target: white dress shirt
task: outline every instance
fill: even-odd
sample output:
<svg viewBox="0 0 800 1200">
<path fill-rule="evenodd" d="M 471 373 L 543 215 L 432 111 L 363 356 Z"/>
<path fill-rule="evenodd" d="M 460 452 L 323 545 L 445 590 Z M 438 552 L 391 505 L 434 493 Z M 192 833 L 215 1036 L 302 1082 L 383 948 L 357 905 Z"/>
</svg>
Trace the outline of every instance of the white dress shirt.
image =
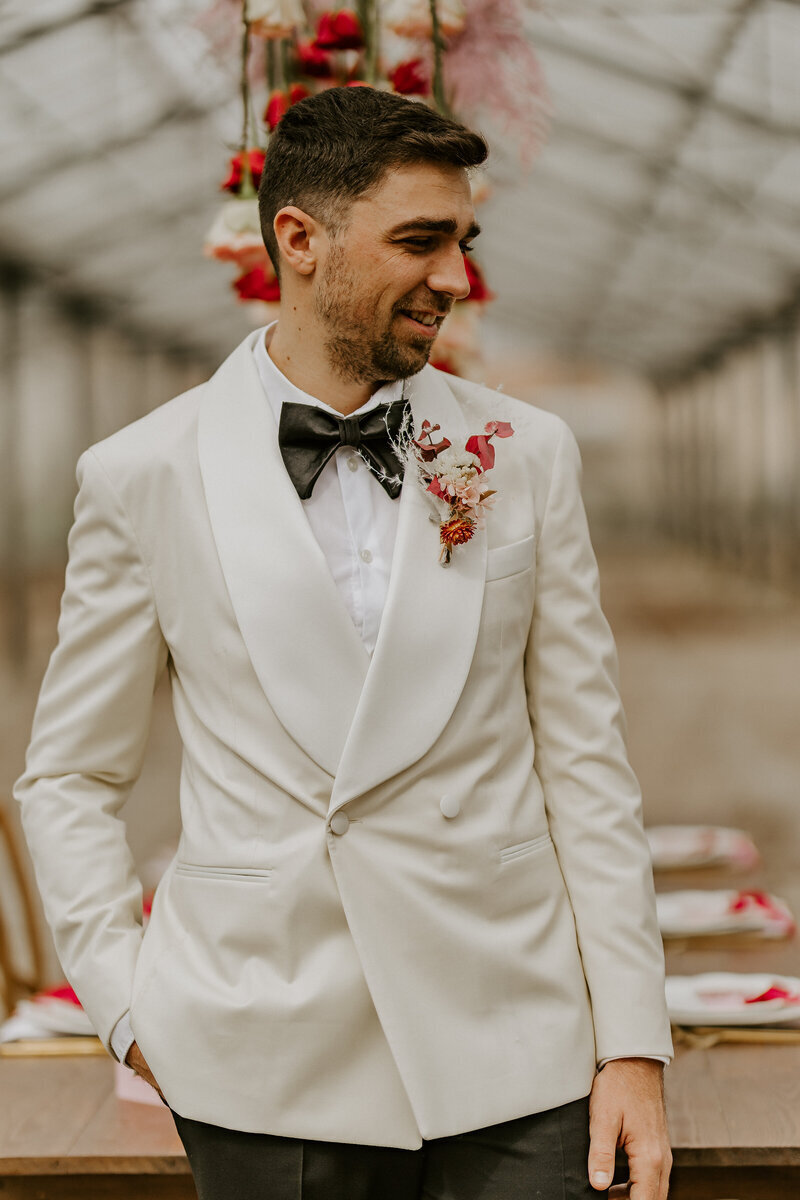
<svg viewBox="0 0 800 1200">
<path fill-rule="evenodd" d="M 368 652 L 373 653 L 387 593 L 398 518 L 399 499 L 392 499 L 362 458 L 353 448 L 340 448 L 323 468 L 310 497 L 302 502 L 313 533 L 325 556 L 328 566 L 352 620 Z M 267 328 L 265 338 L 259 338 L 252 353 L 277 426 L 283 402 L 291 402 L 312 405 L 340 418 L 342 414 L 319 399 L 300 390 L 281 373 L 267 353 L 267 348 L 275 328 L 275 323 Z M 353 415 L 363 414 L 382 404 L 402 400 L 403 380 L 381 386 Z"/>
<path fill-rule="evenodd" d="M 368 652 L 373 653 L 387 593 L 397 526 L 399 500 L 392 500 L 362 458 L 351 448 L 340 448 L 324 467 L 309 498 L 302 502 L 313 533 L 324 554 L 343 601 Z M 336 416 L 342 415 L 321 400 L 300 390 L 282 374 L 267 352 L 277 322 L 267 327 L 264 338 L 259 338 L 253 350 L 254 360 L 277 426 L 279 422 L 282 404 L 286 401 L 316 406 Z M 127 1012 L 117 1023 L 111 1036 L 111 1046 L 118 1059 L 124 1062 L 134 1037 Z M 380 404 L 401 400 L 403 380 L 381 386 L 355 413 L 366 413 Z M 606 1059 L 597 1065 L 601 1068 L 611 1059 Z M 669 1059 L 659 1058 L 665 1065 Z"/>
</svg>

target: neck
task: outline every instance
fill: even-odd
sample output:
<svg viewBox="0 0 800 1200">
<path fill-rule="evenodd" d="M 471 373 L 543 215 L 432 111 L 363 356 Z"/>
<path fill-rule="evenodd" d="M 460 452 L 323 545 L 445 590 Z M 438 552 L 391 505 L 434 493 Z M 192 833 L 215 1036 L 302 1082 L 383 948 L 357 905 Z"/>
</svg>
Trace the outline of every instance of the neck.
<svg viewBox="0 0 800 1200">
<path fill-rule="evenodd" d="M 267 349 L 269 356 L 285 377 L 299 389 L 327 404 L 344 415 L 348 415 L 360 408 L 380 386 L 379 382 L 360 382 L 344 378 L 333 370 L 326 357 L 324 346 L 324 331 L 312 319 L 303 319 L 296 307 L 286 312 L 282 304 L 277 325 Z"/>
</svg>

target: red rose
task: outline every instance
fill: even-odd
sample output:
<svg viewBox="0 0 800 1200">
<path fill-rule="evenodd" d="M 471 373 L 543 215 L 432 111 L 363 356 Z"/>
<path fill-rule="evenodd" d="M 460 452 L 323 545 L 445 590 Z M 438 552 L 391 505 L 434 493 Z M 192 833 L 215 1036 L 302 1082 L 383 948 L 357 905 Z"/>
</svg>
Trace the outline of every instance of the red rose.
<svg viewBox="0 0 800 1200">
<path fill-rule="evenodd" d="M 329 55 L 326 51 L 318 47 L 312 42 L 298 43 L 296 50 L 298 71 L 303 74 L 312 78 L 328 79 L 332 77 L 333 71 Z"/>
<path fill-rule="evenodd" d="M 221 189 L 237 194 L 241 188 L 242 178 L 243 157 L 241 152 L 232 157 L 229 164 L 229 174 L 227 178 L 221 185 Z M 259 148 L 252 148 L 247 152 L 249 159 L 249 165 L 254 187 L 258 189 L 265 158 L 265 152 Z"/>
<path fill-rule="evenodd" d="M 399 63 L 389 75 L 389 80 L 395 92 L 402 95 L 428 95 L 431 89 L 429 76 L 425 69 L 424 61 L 419 58 Z"/>
<path fill-rule="evenodd" d="M 322 50 L 338 50 L 361 49 L 364 45 L 363 31 L 357 15 L 349 9 L 322 13 L 319 19 L 315 47 Z"/>
<path fill-rule="evenodd" d="M 271 131 L 275 129 L 281 119 L 290 106 L 289 96 L 284 92 L 277 90 L 271 93 L 263 115 L 263 121 Z"/>
<path fill-rule="evenodd" d="M 470 285 L 469 295 L 464 299 L 471 301 L 489 302 L 496 297 L 487 286 L 476 263 L 466 255 L 464 255 L 464 262 L 468 281 Z"/>
<path fill-rule="evenodd" d="M 280 300 L 280 287 L 277 279 L 271 271 L 267 271 L 262 267 L 256 267 L 235 280 L 232 285 L 237 292 L 240 300 L 259 300 L 267 302 L 276 302 Z"/>
<path fill-rule="evenodd" d="M 289 105 L 291 106 L 312 95 L 309 89 L 300 83 L 294 83 L 290 86 L 289 93 Z"/>
</svg>

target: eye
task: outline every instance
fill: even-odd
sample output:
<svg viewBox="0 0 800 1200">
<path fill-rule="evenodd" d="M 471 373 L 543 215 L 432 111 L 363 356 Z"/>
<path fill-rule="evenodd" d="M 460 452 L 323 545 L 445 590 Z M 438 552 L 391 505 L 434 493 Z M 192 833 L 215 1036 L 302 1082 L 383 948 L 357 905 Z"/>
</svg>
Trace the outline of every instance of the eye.
<svg viewBox="0 0 800 1200">
<path fill-rule="evenodd" d="M 468 255 L 473 252 L 475 248 L 473 244 L 462 243 L 460 246 L 461 252 Z"/>
<path fill-rule="evenodd" d="M 433 244 L 433 239 L 429 238 L 408 238 L 403 240 L 403 244 L 409 247 L 413 250 L 422 251 L 426 251 L 432 248 Z"/>
</svg>

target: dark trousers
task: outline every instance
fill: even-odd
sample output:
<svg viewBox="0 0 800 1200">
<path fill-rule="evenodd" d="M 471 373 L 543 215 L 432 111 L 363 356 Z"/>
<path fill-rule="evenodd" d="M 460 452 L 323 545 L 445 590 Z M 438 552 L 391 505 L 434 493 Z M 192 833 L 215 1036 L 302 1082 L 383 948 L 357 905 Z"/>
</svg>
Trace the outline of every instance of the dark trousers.
<svg viewBox="0 0 800 1200">
<path fill-rule="evenodd" d="M 418 1151 L 324 1142 L 233 1131 L 173 1115 L 194 1176 L 199 1200 L 587 1200 L 608 1195 L 590 1188 L 587 1167 L 589 1144 L 588 1097 L 545 1112 L 447 1138 L 426 1141 Z"/>
</svg>

